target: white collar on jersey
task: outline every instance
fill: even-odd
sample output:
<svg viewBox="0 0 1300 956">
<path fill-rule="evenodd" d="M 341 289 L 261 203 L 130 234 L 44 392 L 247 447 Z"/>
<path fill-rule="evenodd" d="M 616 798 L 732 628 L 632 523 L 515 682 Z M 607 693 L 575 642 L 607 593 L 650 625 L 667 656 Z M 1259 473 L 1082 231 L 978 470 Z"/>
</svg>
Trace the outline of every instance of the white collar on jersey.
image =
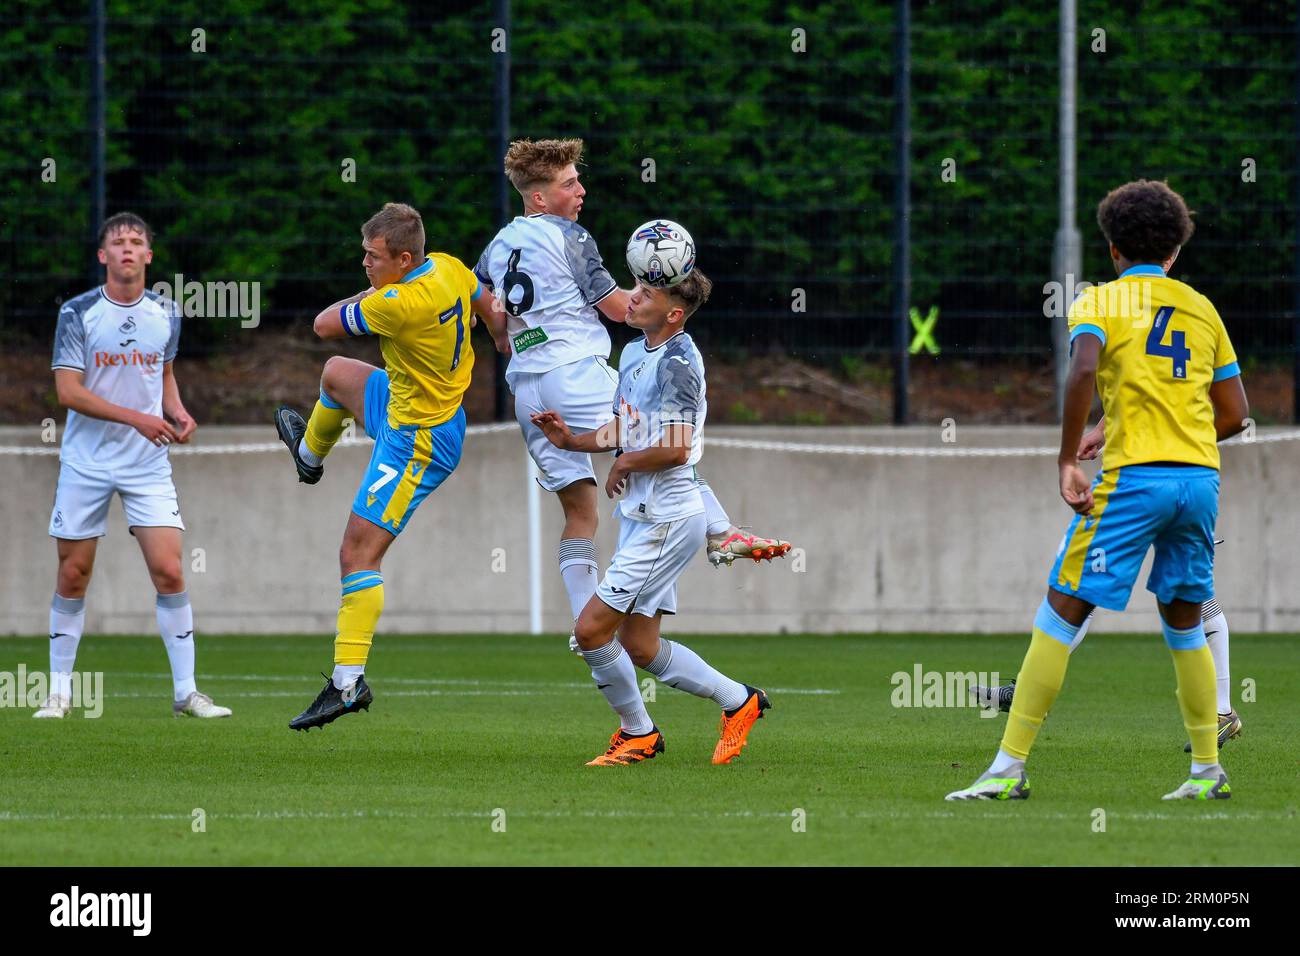
<svg viewBox="0 0 1300 956">
<path fill-rule="evenodd" d="M 659 344 L 658 346 L 652 347 L 645 345 L 642 347 L 648 352 L 656 351 L 664 346 L 674 338 L 685 333 L 685 329 L 683 328 Z M 643 334 L 643 342 L 647 339 Z"/>
<path fill-rule="evenodd" d="M 107 295 L 106 288 L 102 285 L 99 289 L 100 294 L 105 300 L 114 305 L 125 308 L 131 308 L 140 304 L 146 298 L 143 291 L 141 295 L 135 302 L 128 303 L 118 302 Z"/>
</svg>

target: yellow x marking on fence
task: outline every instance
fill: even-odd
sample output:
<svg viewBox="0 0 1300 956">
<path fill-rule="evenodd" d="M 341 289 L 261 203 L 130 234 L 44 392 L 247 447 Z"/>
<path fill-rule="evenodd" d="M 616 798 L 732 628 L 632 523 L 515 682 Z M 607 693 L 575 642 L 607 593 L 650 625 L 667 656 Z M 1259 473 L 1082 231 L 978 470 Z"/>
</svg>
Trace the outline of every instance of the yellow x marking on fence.
<svg viewBox="0 0 1300 956">
<path fill-rule="evenodd" d="M 938 355 L 940 350 L 933 336 L 933 330 L 937 322 L 939 311 L 938 306 L 932 306 L 925 319 L 922 319 L 918 308 L 914 307 L 910 308 L 910 318 L 912 326 L 916 333 L 909 349 L 910 354 L 918 354 L 924 347 L 931 355 Z"/>
</svg>

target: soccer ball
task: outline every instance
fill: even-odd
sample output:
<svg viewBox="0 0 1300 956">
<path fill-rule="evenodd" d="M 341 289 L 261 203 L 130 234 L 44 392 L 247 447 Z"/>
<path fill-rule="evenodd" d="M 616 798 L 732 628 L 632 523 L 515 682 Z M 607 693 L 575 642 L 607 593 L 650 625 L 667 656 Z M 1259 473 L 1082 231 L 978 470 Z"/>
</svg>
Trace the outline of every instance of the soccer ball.
<svg viewBox="0 0 1300 956">
<path fill-rule="evenodd" d="M 634 231 L 627 244 L 626 259 L 629 270 L 640 283 L 650 287 L 663 288 L 678 284 L 691 272 L 695 264 L 696 251 L 694 242 L 687 230 L 677 223 L 662 218 L 644 223 Z"/>
</svg>

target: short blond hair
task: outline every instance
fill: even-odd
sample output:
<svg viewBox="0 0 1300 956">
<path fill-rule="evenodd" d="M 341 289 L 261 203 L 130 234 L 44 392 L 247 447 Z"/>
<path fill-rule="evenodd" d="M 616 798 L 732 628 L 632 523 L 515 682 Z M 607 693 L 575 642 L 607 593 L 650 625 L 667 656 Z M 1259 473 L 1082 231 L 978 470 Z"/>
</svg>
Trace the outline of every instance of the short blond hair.
<svg viewBox="0 0 1300 956">
<path fill-rule="evenodd" d="M 689 318 L 710 298 L 713 282 L 697 268 L 692 270 L 682 281 L 665 289 L 667 293 L 684 311 L 684 319 Z"/>
<path fill-rule="evenodd" d="M 388 202 L 362 226 L 361 231 L 364 239 L 372 241 L 378 238 L 383 238 L 390 256 L 396 257 L 402 252 L 409 252 L 416 261 L 425 257 L 425 233 L 420 214 L 411 205 Z"/>
<path fill-rule="evenodd" d="M 532 141 L 527 139 L 514 141 L 510 144 L 504 160 L 504 170 L 515 189 L 525 196 L 534 189 L 551 182 L 569 165 L 581 162 L 584 145 L 583 140 L 574 138 Z"/>
</svg>

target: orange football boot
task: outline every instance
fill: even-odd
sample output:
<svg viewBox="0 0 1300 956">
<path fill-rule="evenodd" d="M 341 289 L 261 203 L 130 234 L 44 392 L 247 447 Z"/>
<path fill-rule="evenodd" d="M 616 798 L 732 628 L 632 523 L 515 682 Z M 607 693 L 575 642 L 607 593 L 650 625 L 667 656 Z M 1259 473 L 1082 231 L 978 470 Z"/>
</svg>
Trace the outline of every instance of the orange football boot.
<svg viewBox="0 0 1300 956">
<path fill-rule="evenodd" d="M 724 711 L 719 724 L 719 738 L 711 762 L 716 765 L 730 763 L 746 745 L 749 732 L 755 722 L 763 716 L 763 712 L 772 706 L 764 691 L 745 685 L 749 695 L 744 703 L 738 708 L 730 712 Z"/>
<path fill-rule="evenodd" d="M 664 738 L 656 727 L 649 734 L 634 736 L 629 735 L 621 728 L 611 736 L 610 745 L 605 753 L 588 762 L 586 766 L 613 766 L 633 764 L 651 759 L 665 750 Z"/>
<path fill-rule="evenodd" d="M 730 565 L 737 557 L 748 558 L 756 562 L 785 556 L 791 549 L 791 543 L 780 539 L 767 538 L 749 533 L 734 527 L 728 531 L 707 537 L 706 552 L 708 559 L 715 568 L 723 564 Z"/>
</svg>

